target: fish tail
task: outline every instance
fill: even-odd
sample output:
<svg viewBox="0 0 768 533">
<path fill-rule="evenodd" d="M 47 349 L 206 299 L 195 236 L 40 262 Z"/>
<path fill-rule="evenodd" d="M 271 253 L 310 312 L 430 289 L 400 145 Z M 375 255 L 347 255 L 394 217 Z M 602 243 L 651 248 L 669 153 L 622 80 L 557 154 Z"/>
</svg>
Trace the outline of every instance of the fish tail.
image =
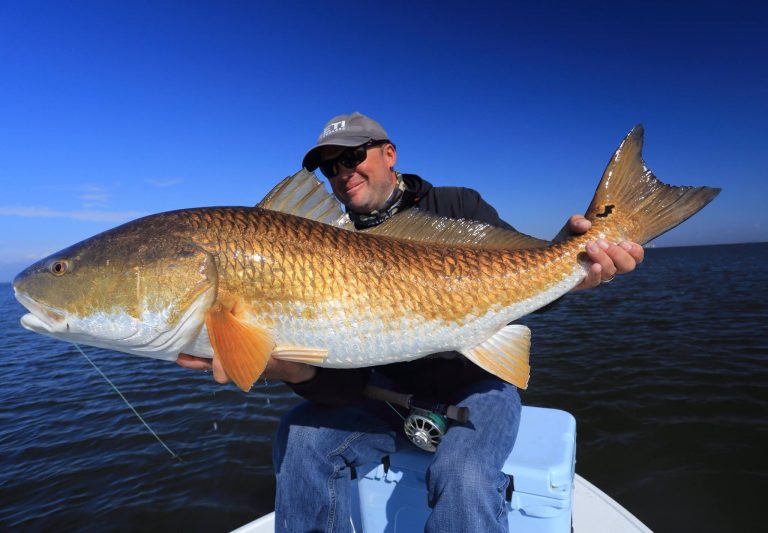
<svg viewBox="0 0 768 533">
<path fill-rule="evenodd" d="M 606 235 L 612 234 L 618 238 L 635 242 L 642 245 L 675 227 L 699 211 L 720 193 L 720 188 L 668 185 L 658 180 L 645 165 L 642 159 L 643 127 L 639 125 L 633 128 L 617 149 L 606 168 L 585 216 L 592 222 L 596 230 L 602 227 Z"/>
</svg>

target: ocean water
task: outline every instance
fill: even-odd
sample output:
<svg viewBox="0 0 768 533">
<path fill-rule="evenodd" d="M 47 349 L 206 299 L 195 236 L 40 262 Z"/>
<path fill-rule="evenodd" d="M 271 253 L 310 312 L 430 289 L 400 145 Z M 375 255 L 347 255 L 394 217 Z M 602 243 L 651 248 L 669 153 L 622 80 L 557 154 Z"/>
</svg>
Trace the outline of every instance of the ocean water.
<svg viewBox="0 0 768 533">
<path fill-rule="evenodd" d="M 575 415 L 578 426 L 577 471 L 620 502 L 655 531 L 753 531 L 765 523 L 761 507 L 768 474 L 768 243 L 647 250 L 646 260 L 636 272 L 593 290 L 564 297 L 553 309 L 524 319 L 533 331 L 532 380 L 522 399 L 526 404 L 566 409 Z M 0 531 L 227 531 L 271 510 L 274 491 L 269 445 L 280 416 L 299 400 L 281 384 L 260 382 L 247 396 L 232 386 L 215 385 L 210 374 L 183 369 L 173 364 L 91 348 L 84 348 L 181 460 L 176 460 L 152 437 L 109 386 L 71 345 L 28 332 L 18 324 L 24 310 L 14 299 L 10 284 L 0 284 Z"/>
</svg>

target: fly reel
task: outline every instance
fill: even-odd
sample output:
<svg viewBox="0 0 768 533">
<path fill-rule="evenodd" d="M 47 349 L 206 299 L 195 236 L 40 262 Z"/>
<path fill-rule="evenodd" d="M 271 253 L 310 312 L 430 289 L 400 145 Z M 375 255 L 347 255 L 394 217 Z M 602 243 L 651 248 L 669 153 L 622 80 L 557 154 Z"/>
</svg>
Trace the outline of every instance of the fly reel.
<svg viewBox="0 0 768 533">
<path fill-rule="evenodd" d="M 428 452 L 435 452 L 437 447 L 445 433 L 447 429 L 447 422 L 445 418 L 433 412 L 428 411 L 414 407 L 405 421 L 404 426 L 404 430 L 406 435 L 411 442 L 419 448 Z"/>
<path fill-rule="evenodd" d="M 416 399 L 410 394 L 399 393 L 374 386 L 368 385 L 362 393 L 369 398 L 399 405 L 410 410 L 409 416 L 405 418 L 404 429 L 407 438 L 415 445 L 421 449 L 430 452 L 435 452 L 437 447 L 447 430 L 449 419 L 465 425 L 469 419 L 469 408 Z"/>
</svg>

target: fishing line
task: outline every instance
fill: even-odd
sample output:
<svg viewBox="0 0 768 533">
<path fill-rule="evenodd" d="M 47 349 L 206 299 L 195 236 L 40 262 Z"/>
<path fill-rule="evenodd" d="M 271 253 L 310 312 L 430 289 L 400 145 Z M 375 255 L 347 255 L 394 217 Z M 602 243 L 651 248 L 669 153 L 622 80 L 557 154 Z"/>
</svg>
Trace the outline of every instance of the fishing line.
<svg viewBox="0 0 768 533">
<path fill-rule="evenodd" d="M 171 450 L 163 441 L 159 436 L 148 424 L 122 393 L 119 390 L 116 386 L 97 366 L 85 353 L 77 344 L 73 343 L 73 344 L 78 350 L 94 368 L 112 387 L 148 430 L 167 451 L 175 458 L 179 461 L 183 460 Z"/>
<path fill-rule="evenodd" d="M 404 421 L 406 421 L 406 419 L 390 402 L 386 401 L 383 403 L 386 403 L 400 418 Z"/>
</svg>

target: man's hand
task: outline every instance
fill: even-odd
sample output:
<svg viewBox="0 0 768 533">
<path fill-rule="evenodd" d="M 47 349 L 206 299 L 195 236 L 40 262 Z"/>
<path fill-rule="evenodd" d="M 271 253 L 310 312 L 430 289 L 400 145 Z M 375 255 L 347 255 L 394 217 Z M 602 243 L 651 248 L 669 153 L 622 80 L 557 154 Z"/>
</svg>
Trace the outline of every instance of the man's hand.
<svg viewBox="0 0 768 533">
<path fill-rule="evenodd" d="M 284 381 L 290 383 L 300 383 L 312 379 L 317 372 L 317 368 L 306 364 L 286 361 L 270 358 L 265 369 L 261 377 L 269 379 L 275 379 Z M 212 359 L 198 357 L 182 353 L 177 358 L 176 363 L 185 368 L 201 370 L 212 370 L 215 381 L 222 384 L 228 383 L 230 379 L 216 357 Z"/>
<path fill-rule="evenodd" d="M 221 384 L 229 383 L 230 379 L 224 370 L 217 358 L 211 359 L 180 353 L 176 361 L 177 364 L 185 368 L 200 370 L 213 370 L 213 376 L 215 381 Z"/>
<path fill-rule="evenodd" d="M 622 274 L 630 272 L 644 260 L 644 249 L 636 243 L 625 241 L 618 244 L 613 244 L 601 239 L 587 243 L 586 252 L 592 263 L 585 279 L 572 290 L 576 291 L 595 287 L 601 283 L 611 281 L 616 274 Z M 591 226 L 591 222 L 581 215 L 573 215 L 555 240 L 560 240 L 568 235 L 585 233 Z"/>
</svg>

